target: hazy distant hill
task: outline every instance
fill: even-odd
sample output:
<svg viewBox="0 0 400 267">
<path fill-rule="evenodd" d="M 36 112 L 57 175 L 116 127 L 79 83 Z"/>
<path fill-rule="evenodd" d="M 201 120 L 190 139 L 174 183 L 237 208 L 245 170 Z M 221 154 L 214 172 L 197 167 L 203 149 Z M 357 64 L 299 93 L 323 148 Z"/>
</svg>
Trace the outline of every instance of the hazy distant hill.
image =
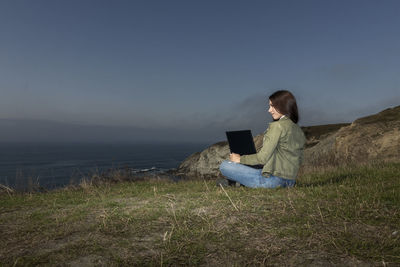
<svg viewBox="0 0 400 267">
<path fill-rule="evenodd" d="M 363 163 L 373 161 L 400 161 L 400 106 L 387 109 L 379 113 L 358 119 L 350 124 L 334 124 L 304 127 L 302 128 L 307 138 L 303 167 L 308 166 L 331 165 L 349 163 Z M 181 175 L 193 176 L 212 177 L 220 175 L 219 170 L 219 165 L 223 160 L 228 159 L 229 151 L 227 142 L 219 142 L 200 152 L 195 153 L 182 162 L 177 171 Z M 257 150 L 259 150 L 262 144 L 262 135 L 259 135 L 254 138 Z"/>
<path fill-rule="evenodd" d="M 108 141 L 125 141 L 134 139 L 134 137 L 150 134 L 143 129 L 129 127 L 113 127 L 97 125 L 85 125 L 52 121 L 42 120 L 18 119 L 0 119 L 0 142 L 100 142 L 105 140 Z"/>
<path fill-rule="evenodd" d="M 178 143 L 191 141 L 193 137 L 183 131 L 180 135 L 176 134 L 176 130 L 171 128 L 145 128 L 129 126 L 117 126 L 95 125 L 72 123 L 43 120 L 23 119 L 0 119 L 0 142 L 65 142 L 94 143 L 111 142 L 130 143 L 147 142 L 151 143 L 162 142 L 178 142 Z"/>
</svg>

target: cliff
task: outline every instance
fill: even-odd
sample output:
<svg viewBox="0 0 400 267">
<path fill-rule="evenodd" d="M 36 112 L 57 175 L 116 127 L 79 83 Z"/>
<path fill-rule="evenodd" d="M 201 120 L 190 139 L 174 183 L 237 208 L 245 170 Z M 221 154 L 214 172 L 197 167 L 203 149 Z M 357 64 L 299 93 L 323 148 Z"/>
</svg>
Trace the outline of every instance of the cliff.
<svg viewBox="0 0 400 267">
<path fill-rule="evenodd" d="M 357 119 L 352 124 L 336 124 L 302 127 L 307 139 L 304 155 L 304 160 L 303 167 L 309 167 L 355 163 L 356 164 L 379 161 L 392 162 L 400 162 L 400 105 L 383 111 L 373 115 Z M 177 175 L 189 177 L 215 178 L 220 176 L 219 166 L 222 161 L 229 158 L 229 148 L 226 141 L 214 144 L 201 152 L 194 153 L 181 163 L 176 172 Z M 262 135 L 257 135 L 254 140 L 258 152 L 262 145 Z"/>
</svg>

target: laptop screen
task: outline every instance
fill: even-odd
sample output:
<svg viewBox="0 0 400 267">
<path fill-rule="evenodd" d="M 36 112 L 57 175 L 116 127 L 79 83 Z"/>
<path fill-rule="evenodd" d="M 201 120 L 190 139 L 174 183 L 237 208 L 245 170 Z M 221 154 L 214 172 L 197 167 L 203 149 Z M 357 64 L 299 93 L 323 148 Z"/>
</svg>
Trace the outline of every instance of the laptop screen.
<svg viewBox="0 0 400 267">
<path fill-rule="evenodd" d="M 256 153 L 256 150 L 252 135 L 251 130 L 243 130 L 239 131 L 227 131 L 226 134 L 230 149 L 231 153 L 236 153 L 242 155 L 247 155 Z"/>
</svg>

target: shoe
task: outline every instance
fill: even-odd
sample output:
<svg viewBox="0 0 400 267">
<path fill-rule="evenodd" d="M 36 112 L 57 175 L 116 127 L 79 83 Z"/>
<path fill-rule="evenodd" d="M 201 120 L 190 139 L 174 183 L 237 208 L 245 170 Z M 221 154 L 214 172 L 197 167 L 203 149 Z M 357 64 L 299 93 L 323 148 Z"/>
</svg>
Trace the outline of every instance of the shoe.
<svg viewBox="0 0 400 267">
<path fill-rule="evenodd" d="M 238 182 L 234 181 L 224 178 L 221 178 L 216 181 L 216 185 L 218 186 L 222 185 L 224 187 L 229 187 L 227 186 L 234 187 L 239 187 L 242 185 Z"/>
<path fill-rule="evenodd" d="M 216 186 L 220 186 L 221 184 L 221 186 L 226 187 L 230 186 L 230 184 L 228 180 L 224 178 L 220 178 L 222 179 L 218 179 L 216 182 Z"/>
</svg>

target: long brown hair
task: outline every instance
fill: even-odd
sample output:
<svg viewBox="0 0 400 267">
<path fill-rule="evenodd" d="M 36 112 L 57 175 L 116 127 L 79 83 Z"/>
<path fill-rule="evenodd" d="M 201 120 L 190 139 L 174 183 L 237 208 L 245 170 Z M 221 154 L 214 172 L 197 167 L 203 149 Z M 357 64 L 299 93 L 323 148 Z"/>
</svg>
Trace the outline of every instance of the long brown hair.
<svg viewBox="0 0 400 267">
<path fill-rule="evenodd" d="M 292 93 L 286 90 L 280 90 L 275 92 L 269 97 L 269 98 L 274 108 L 280 113 L 289 117 L 294 123 L 298 123 L 299 117 L 298 110 L 296 100 Z"/>
</svg>

